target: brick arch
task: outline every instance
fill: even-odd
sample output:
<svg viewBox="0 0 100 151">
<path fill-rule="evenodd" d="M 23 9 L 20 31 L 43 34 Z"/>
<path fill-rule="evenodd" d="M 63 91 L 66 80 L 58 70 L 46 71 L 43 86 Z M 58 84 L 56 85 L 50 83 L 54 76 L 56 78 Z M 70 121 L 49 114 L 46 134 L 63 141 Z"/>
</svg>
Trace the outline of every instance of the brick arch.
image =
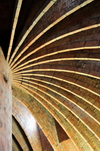
<svg viewBox="0 0 100 151">
<path fill-rule="evenodd" d="M 35 133 L 34 130 L 35 128 L 36 130 L 36 122 L 28 110 L 18 101 L 17 100 L 17 99 L 13 97 L 13 107 L 12 109 L 13 115 L 18 122 L 22 128 L 28 139 L 33 150 L 36 149 L 40 150 L 41 151 L 41 145 L 39 141 L 37 130 L 36 131 Z M 35 143 L 35 137 L 37 137 L 37 141 Z M 36 132 L 37 134 L 37 135 L 35 134 Z M 34 135 L 31 134 L 33 133 Z"/>
<path fill-rule="evenodd" d="M 22 151 L 22 148 L 15 136 L 15 135 L 12 134 L 12 150 L 15 151 L 13 150 L 20 151 L 18 150 Z"/>
<path fill-rule="evenodd" d="M 47 110 L 43 107 L 35 100 L 39 99 L 35 97 L 32 98 L 29 94 L 24 92 L 22 88 L 21 90 L 14 86 L 13 87 L 13 94 L 18 98 L 20 98 L 22 103 L 26 105 L 24 106 L 28 106 L 28 108 L 31 112 L 35 118 L 37 122 L 43 131 L 49 141 L 53 146 L 52 146 L 56 151 L 56 149 L 59 150 L 63 150 L 63 146 L 59 143 L 58 142 L 55 130 L 55 126 L 54 121 L 52 118 L 54 117 L 50 116 L 53 114 L 49 114 Z M 50 123 L 52 126 L 53 127 L 49 127 Z M 73 144 L 72 142 L 72 147 L 74 147 L 75 148 Z M 19 91 L 20 91 L 20 93 L 16 93 Z M 48 130 L 49 128 L 49 132 Z M 15 112 L 15 109 L 14 110 Z"/>
<path fill-rule="evenodd" d="M 30 150 L 32 150 L 28 141 L 26 141 L 26 136 L 24 132 L 22 132 L 22 130 L 16 119 L 15 120 L 14 116 L 12 116 L 12 133 L 15 138 L 19 144 L 21 146 L 22 150 L 27 150 L 25 151 Z M 12 112 L 12 114 L 13 114 L 13 113 Z M 27 144 L 27 142 L 28 142 L 28 143 Z"/>
</svg>

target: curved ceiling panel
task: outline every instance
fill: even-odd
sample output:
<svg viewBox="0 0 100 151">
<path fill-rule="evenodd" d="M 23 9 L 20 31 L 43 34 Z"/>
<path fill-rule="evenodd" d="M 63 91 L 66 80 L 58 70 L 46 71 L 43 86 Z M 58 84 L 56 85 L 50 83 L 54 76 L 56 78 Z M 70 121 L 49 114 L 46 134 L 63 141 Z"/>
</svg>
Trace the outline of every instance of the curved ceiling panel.
<svg viewBox="0 0 100 151">
<path fill-rule="evenodd" d="M 59 123 L 70 139 L 75 149 L 74 150 L 92 151 L 94 150 L 99 151 L 100 145 L 100 2 L 97 0 L 74 0 L 76 1 L 68 0 L 42 0 L 41 2 L 38 0 L 30 1 L 22 0 L 24 1 L 17 0 L 15 12 L 13 16 L 13 23 L 10 37 L 8 33 L 9 44 L 7 40 L 6 45 L 9 45 L 7 54 L 7 60 L 11 69 L 13 78 L 13 108 L 14 116 L 19 119 L 19 123 L 25 119 L 25 114 L 21 118 L 17 117 L 17 113 L 21 115 L 21 108 L 22 104 L 26 106 L 26 110 L 30 109 L 30 116 L 34 116 L 37 122 L 54 150 L 60 151 L 64 151 L 64 145 L 58 142 L 58 137 L 56 131 L 54 119 Z M 22 127 L 25 131 L 31 145 L 34 150 L 38 150 L 42 147 L 35 149 L 36 145 L 32 144 L 31 139 L 33 137 L 32 133 L 28 131 L 28 126 L 22 123 Z M 20 100 L 20 105 L 18 106 Z M 11 29 L 10 24 L 9 27 Z"/>
</svg>

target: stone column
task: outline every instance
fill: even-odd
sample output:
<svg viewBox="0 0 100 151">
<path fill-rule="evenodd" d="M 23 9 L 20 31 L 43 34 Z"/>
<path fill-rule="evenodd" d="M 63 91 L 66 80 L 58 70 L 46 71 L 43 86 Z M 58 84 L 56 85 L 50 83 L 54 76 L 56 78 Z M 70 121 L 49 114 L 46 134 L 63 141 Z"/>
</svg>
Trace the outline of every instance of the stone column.
<svg viewBox="0 0 100 151">
<path fill-rule="evenodd" d="M 4 57 L 1 47 L 0 48 L 0 151 L 11 151 L 12 149 L 12 98 L 11 81 L 11 72 L 9 66 Z"/>
</svg>

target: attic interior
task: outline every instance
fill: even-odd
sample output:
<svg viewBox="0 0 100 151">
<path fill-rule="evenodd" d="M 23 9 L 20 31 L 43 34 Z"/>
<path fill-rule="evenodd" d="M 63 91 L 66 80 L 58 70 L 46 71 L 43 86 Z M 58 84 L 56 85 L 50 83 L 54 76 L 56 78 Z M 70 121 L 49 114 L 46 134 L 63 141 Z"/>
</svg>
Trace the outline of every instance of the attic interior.
<svg viewBox="0 0 100 151">
<path fill-rule="evenodd" d="M 24 151 L 100 151 L 100 1 L 98 0 L 9 0 L 0 0 L 0 44 L 11 73 L 12 105 L 7 104 L 9 113 L 12 110 L 12 125 L 7 123 L 5 119 L 2 118 L 4 127 L 2 127 L 0 122 L 0 151 L 12 151 Z M 5 146 L 4 143 L 4 138 L 1 137 L 1 133 L 5 129 L 6 125 L 12 128 L 12 145 L 10 140 L 10 146 L 8 142 L 9 136 Z M 7 84 L 7 80 L 4 76 L 4 79 Z M 2 57 L 0 57 L 0 62 L 1 64 Z M 0 89 L 0 95 L 1 93 L 1 87 Z M 0 112 L 0 118 L 1 116 L 1 110 Z M 6 95 L 8 94 L 5 90 Z M 6 67 L 8 71 L 8 67 Z"/>
</svg>

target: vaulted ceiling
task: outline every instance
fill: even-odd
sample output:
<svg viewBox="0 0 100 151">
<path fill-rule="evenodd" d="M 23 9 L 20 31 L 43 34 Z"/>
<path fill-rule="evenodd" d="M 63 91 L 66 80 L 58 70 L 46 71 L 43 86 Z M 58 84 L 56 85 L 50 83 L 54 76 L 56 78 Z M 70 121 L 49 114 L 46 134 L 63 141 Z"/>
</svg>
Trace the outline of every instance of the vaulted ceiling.
<svg viewBox="0 0 100 151">
<path fill-rule="evenodd" d="M 100 1 L 98 0 L 16 0 L 0 0 L 0 44 L 2 47 L 6 58 L 9 64 L 12 74 L 13 108 L 12 106 L 13 136 L 13 150 L 15 151 L 19 150 L 50 151 L 54 150 L 57 151 L 77 151 L 75 150 L 84 151 L 99 151 L 100 147 Z M 63 141 L 59 141 L 58 132 L 61 136 L 60 129 L 59 129 L 57 134 L 57 128 L 56 124 L 63 129 L 67 137 Z"/>
</svg>

